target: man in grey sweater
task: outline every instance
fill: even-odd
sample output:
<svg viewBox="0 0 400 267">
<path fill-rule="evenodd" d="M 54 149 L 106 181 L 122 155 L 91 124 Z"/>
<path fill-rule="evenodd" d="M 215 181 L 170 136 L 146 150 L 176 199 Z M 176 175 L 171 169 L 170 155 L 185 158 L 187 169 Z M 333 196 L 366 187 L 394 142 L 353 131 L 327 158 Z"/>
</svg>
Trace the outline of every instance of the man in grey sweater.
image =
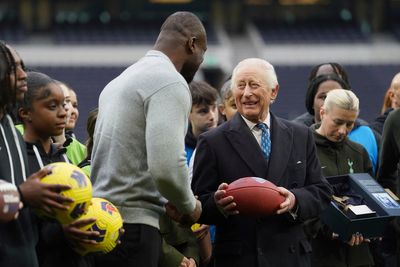
<svg viewBox="0 0 400 267">
<path fill-rule="evenodd" d="M 204 54 L 207 48 L 206 32 L 201 22 L 194 14 L 187 12 L 177 12 L 168 17 L 162 26 L 154 48 L 136 63 L 132 65 L 105 87 L 99 98 L 99 112 L 94 137 L 94 144 L 92 158 L 92 179 L 94 183 L 94 196 L 108 199 L 117 206 L 123 218 L 125 233 L 121 239 L 121 244 L 112 252 L 99 258 L 99 266 L 157 266 L 161 244 L 161 237 L 159 231 L 159 218 L 165 211 L 166 202 L 170 215 L 181 223 L 190 224 L 197 221 L 201 213 L 201 204 L 194 196 L 190 188 L 184 146 L 184 142 L 191 105 L 191 97 L 187 82 L 191 81 L 203 60 Z"/>
</svg>

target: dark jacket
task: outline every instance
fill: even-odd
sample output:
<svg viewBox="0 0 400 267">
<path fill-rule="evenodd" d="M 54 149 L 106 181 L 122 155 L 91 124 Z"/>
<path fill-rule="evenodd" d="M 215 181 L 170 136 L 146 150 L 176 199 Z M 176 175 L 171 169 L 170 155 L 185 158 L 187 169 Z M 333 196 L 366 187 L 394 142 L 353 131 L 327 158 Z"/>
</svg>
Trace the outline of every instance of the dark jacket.
<svg viewBox="0 0 400 267">
<path fill-rule="evenodd" d="M 29 167 L 32 173 L 39 171 L 42 167 L 54 162 L 69 162 L 65 154 L 67 149 L 63 147 L 59 149 L 56 144 L 52 144 L 49 153 L 45 151 L 40 143 L 33 143 L 25 142 L 28 156 Z M 35 153 L 35 149 L 36 150 L 38 154 Z"/>
<path fill-rule="evenodd" d="M 377 178 L 378 176 L 378 182 L 385 188 L 387 187 L 395 193 L 400 193 L 399 187 L 398 164 L 400 160 L 400 109 L 397 109 L 389 114 L 384 126 L 382 138 L 382 145 L 380 155 L 380 163 Z"/>
<path fill-rule="evenodd" d="M 307 112 L 304 113 L 294 119 L 293 118 L 293 122 L 300 123 L 298 124 L 303 124 L 309 127 L 315 123 L 314 116 Z"/>
<path fill-rule="evenodd" d="M 338 239 L 332 239 L 332 231 L 326 225 L 322 225 L 320 221 L 313 221 L 313 223 L 307 222 L 308 232 L 316 232 L 316 238 L 312 240 L 313 253 L 312 255 L 313 259 L 312 264 L 313 267 L 344 267 L 367 266 L 372 266 L 374 262 L 370 250 L 368 242 L 360 245 L 351 247 Z M 351 141 L 347 138 L 341 142 L 332 142 L 314 130 L 320 126 L 315 124 L 312 128 L 314 132 L 314 137 L 317 148 L 317 152 L 321 165 L 324 176 L 334 176 L 352 173 L 368 173 L 372 176 L 372 166 L 367 151 L 359 144 Z M 312 231 L 309 229 L 315 227 Z"/>
<path fill-rule="evenodd" d="M 372 129 L 379 133 L 381 135 L 382 135 L 384 124 L 390 112 L 394 110 L 392 108 L 388 108 L 383 114 L 375 118 L 373 122 L 370 124 Z"/>
<path fill-rule="evenodd" d="M 197 138 L 193 135 L 191 123 L 189 123 L 187 133 L 185 137 L 185 148 L 187 160 L 187 165 L 189 165 L 190 160 L 196 147 L 197 143 Z"/>
<path fill-rule="evenodd" d="M 79 267 L 91 267 L 91 257 L 83 257 L 74 252 L 71 248 L 64 234 L 61 224 L 55 221 L 46 220 L 41 218 L 37 218 L 39 233 L 39 241 L 36 248 L 40 267 L 53 267 L 51 266 L 66 267 L 70 266 Z M 54 144 L 52 144 L 49 154 L 45 151 L 40 143 L 30 143 L 26 142 L 26 146 L 28 155 L 29 166 L 32 172 L 36 172 L 44 166 L 56 162 L 69 162 L 66 156 L 66 147 L 59 148 Z"/>
<path fill-rule="evenodd" d="M 200 135 L 195 157 L 192 186 L 196 196 L 197 194 L 204 208 L 199 223 L 216 224 L 216 236 L 214 252 L 216 267 L 226 266 L 235 267 L 250 267 L 257 266 L 270 267 L 309 266 L 311 249 L 302 227 L 303 221 L 316 216 L 328 205 L 332 189 L 322 177 L 320 166 L 316 153 L 315 144 L 311 131 L 305 127 L 276 117 L 271 114 L 271 141 L 272 147 L 271 156 L 268 164 L 264 159 L 259 145 L 241 115 L 237 113 L 231 120 L 210 131 Z M 266 179 L 291 191 L 296 197 L 298 208 L 297 218 L 292 217 L 289 213 L 274 215 L 256 219 L 239 215 L 224 217 L 217 207 L 214 200 L 214 193 L 222 182 L 230 183 L 242 177 L 254 176 Z"/>
<path fill-rule="evenodd" d="M 0 223 L 0 266 L 9 267 L 13 266 L 26 267 L 38 267 L 37 257 L 35 250 L 35 246 L 37 242 L 37 232 L 36 223 L 32 220 L 30 210 L 26 202 L 23 209 L 20 213 L 18 219 L 7 223 Z M 0 121 L 1 126 L 0 139 L 0 179 L 13 183 L 11 168 L 9 163 L 13 163 L 14 175 L 14 184 L 18 186 L 23 183 L 27 173 L 29 172 L 28 168 L 25 144 L 19 132 L 15 129 L 10 117 L 4 116 Z M 21 153 L 17 150 L 18 145 Z"/>
<path fill-rule="evenodd" d="M 378 166 L 378 153 L 381 140 L 381 135 L 377 132 L 365 121 L 359 118 L 357 118 L 354 126 L 350 134 L 349 133 L 349 138 L 354 141 L 359 143 L 365 147 L 369 155 L 369 157 L 373 165 L 374 173 L 374 177 Z M 305 113 L 300 116 L 294 119 L 293 121 L 298 123 L 302 123 L 308 126 L 312 126 L 315 122 L 314 120 L 314 116 L 308 113 Z"/>
<path fill-rule="evenodd" d="M 347 138 L 340 142 L 332 142 L 325 137 L 317 133 L 313 127 L 314 138 L 317 146 L 317 154 L 321 164 L 322 172 L 325 177 L 351 173 L 368 173 L 373 177 L 372 165 L 367 152 L 363 146 L 350 140 Z"/>
</svg>

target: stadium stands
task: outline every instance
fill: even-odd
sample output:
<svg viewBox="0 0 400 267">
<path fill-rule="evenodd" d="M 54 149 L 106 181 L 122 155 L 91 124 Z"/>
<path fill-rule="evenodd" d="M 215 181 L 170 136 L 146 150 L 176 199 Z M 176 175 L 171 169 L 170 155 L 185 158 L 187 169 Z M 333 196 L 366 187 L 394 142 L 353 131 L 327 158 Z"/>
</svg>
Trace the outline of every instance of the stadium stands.
<svg viewBox="0 0 400 267">
<path fill-rule="evenodd" d="M 102 24 L 98 23 L 84 24 L 61 24 L 55 27 L 54 32 L 54 43 L 59 44 L 79 45 L 86 44 L 153 44 L 156 39 L 157 38 L 162 21 L 134 21 L 127 23 L 114 23 Z M 208 35 L 208 40 L 210 44 L 218 44 L 218 38 L 211 24 L 205 23 L 206 30 Z"/>
<path fill-rule="evenodd" d="M 325 22 L 320 23 L 316 21 L 304 23 L 297 23 L 293 25 L 272 23 L 268 21 L 255 20 L 254 23 L 266 44 L 277 44 L 284 43 L 282 44 L 309 43 L 313 44 L 328 43 L 355 43 L 360 42 L 364 43 L 370 41 L 369 36 L 361 32 L 355 25 L 338 22 L 333 22 L 329 23 Z"/>
<path fill-rule="evenodd" d="M 2 40 L 6 40 L 10 43 L 22 43 L 27 40 L 27 35 L 26 31 L 23 27 L 16 24 L 4 23 L 5 22 L 1 23 L 0 24 L 0 39 Z"/>
</svg>

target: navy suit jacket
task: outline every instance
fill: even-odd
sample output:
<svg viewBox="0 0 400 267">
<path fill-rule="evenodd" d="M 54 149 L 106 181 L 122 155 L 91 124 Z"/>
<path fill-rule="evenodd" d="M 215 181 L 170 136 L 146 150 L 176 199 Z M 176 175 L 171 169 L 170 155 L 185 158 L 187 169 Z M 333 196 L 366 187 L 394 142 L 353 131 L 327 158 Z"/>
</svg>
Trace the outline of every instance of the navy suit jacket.
<svg viewBox="0 0 400 267">
<path fill-rule="evenodd" d="M 311 253 L 311 247 L 305 235 L 302 225 L 302 221 L 318 216 L 330 201 L 331 189 L 328 183 L 322 177 L 320 164 L 316 154 L 316 148 L 312 133 L 307 127 L 278 118 L 271 114 L 271 127 L 270 131 L 272 148 L 271 154 L 268 164 L 263 158 L 261 149 L 254 136 L 238 112 L 231 120 L 214 129 L 203 134 L 199 137 L 194 164 L 192 185 L 194 193 L 198 195 L 203 207 L 203 212 L 200 219 L 201 223 L 216 224 L 216 236 L 214 254 L 216 267 L 227 266 L 241 266 L 245 267 L 260 266 L 282 267 L 287 266 L 310 266 L 309 254 Z M 222 182 L 231 183 L 239 178 L 249 176 L 261 177 L 290 190 L 296 197 L 298 211 L 296 220 L 288 213 L 257 218 L 253 218 L 237 215 L 226 217 L 219 211 L 215 203 L 213 196 L 218 187 Z"/>
</svg>

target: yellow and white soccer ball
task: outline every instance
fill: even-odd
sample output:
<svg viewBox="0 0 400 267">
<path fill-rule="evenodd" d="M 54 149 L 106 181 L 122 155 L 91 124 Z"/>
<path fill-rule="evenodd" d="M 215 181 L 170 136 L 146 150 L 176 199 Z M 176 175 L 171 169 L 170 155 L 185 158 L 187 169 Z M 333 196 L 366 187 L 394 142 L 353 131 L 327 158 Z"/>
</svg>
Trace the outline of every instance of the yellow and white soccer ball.
<svg viewBox="0 0 400 267">
<path fill-rule="evenodd" d="M 42 183 L 53 184 L 58 184 L 69 185 L 71 189 L 60 192 L 60 195 L 71 198 L 75 201 L 69 205 L 69 210 L 54 209 L 54 214 L 51 215 L 41 210 L 37 210 L 37 215 L 53 218 L 57 220 L 62 224 L 68 224 L 78 219 L 87 212 L 92 196 L 92 185 L 90 180 L 80 168 L 72 164 L 63 162 L 58 162 L 47 165 L 52 167 L 51 173 L 41 179 Z"/>
<path fill-rule="evenodd" d="M 87 213 L 79 219 L 84 219 L 95 218 L 96 220 L 94 223 L 81 227 L 81 230 L 87 231 L 89 230 L 93 231 L 97 231 L 101 234 L 97 238 L 93 239 L 98 243 L 94 244 L 80 244 L 79 247 L 74 247 L 74 249 L 77 253 L 81 255 L 85 255 L 89 253 L 107 253 L 111 251 L 115 248 L 120 237 L 121 232 L 123 224 L 122 218 L 118 210 L 112 203 L 105 199 L 99 198 L 93 198 L 90 206 Z"/>
</svg>

